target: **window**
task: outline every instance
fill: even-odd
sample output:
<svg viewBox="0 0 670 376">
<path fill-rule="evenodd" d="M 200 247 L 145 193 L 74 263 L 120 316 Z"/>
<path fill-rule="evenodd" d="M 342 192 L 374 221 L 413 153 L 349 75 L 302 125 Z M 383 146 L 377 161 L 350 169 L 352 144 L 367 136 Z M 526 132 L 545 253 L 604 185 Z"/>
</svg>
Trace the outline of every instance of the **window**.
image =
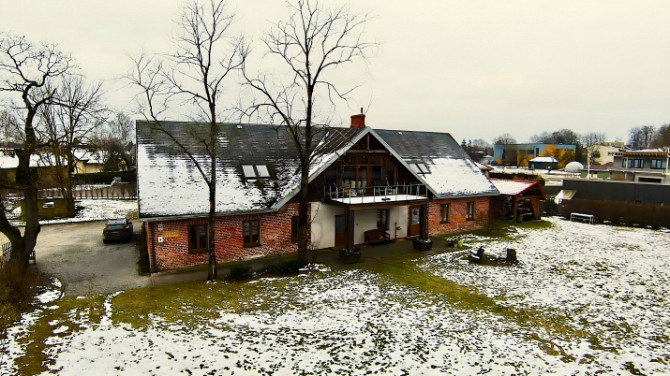
<svg viewBox="0 0 670 376">
<path fill-rule="evenodd" d="M 474 220 L 475 218 L 475 202 L 473 201 L 469 202 L 467 202 L 467 208 L 466 219 L 469 220 Z"/>
<path fill-rule="evenodd" d="M 652 159 L 651 162 L 651 166 L 650 164 L 651 169 L 665 169 L 666 167 L 666 160 L 664 159 Z"/>
<path fill-rule="evenodd" d="M 256 165 L 257 175 L 260 178 L 269 178 L 270 176 L 269 172 L 266 166 L 264 165 Z"/>
<path fill-rule="evenodd" d="M 379 209 L 381 210 L 377 210 L 377 228 L 380 229 L 388 230 L 388 222 L 389 210 L 387 209 Z"/>
<path fill-rule="evenodd" d="M 208 243 L 208 226 L 203 224 L 199 225 L 193 225 L 189 226 L 189 251 L 194 253 L 207 251 Z"/>
<path fill-rule="evenodd" d="M 299 221 L 299 217 L 294 215 L 291 219 L 291 242 L 296 243 L 298 242 L 298 235 Z"/>
<path fill-rule="evenodd" d="M 628 158 L 627 163 L 624 167 L 631 168 L 644 168 L 644 159 L 629 159 Z M 626 160 L 624 160 L 624 163 L 626 163 Z"/>
<path fill-rule="evenodd" d="M 248 179 L 263 178 L 269 178 L 270 176 L 269 172 L 266 165 L 242 165 L 242 169 L 244 178 Z"/>
<path fill-rule="evenodd" d="M 449 204 L 442 204 L 440 207 L 440 222 L 443 223 L 449 223 Z"/>
<path fill-rule="evenodd" d="M 247 247 L 260 246 L 260 224 L 258 220 L 253 220 L 249 221 L 243 221 L 243 246 Z"/>
</svg>

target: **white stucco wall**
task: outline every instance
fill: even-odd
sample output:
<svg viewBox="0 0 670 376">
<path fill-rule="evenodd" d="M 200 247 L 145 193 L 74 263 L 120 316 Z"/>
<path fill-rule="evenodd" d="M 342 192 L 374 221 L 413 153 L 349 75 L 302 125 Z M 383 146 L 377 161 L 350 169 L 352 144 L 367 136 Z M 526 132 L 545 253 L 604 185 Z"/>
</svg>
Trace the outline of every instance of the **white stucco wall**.
<svg viewBox="0 0 670 376">
<path fill-rule="evenodd" d="M 344 208 L 329 205 L 319 202 L 313 202 L 311 205 L 312 221 L 312 241 L 317 249 L 329 248 L 335 246 L 335 216 L 345 214 Z M 389 207 L 388 231 L 392 239 L 399 238 L 403 238 L 407 236 L 407 232 L 408 214 L 409 206 Z M 360 244 L 365 242 L 364 235 L 365 231 L 376 228 L 376 219 L 377 209 L 369 209 L 367 210 L 357 210 L 354 214 L 354 244 Z"/>
<path fill-rule="evenodd" d="M 312 225 L 311 223 L 312 233 L 312 242 L 317 249 L 329 248 L 334 246 L 335 238 L 335 216 L 345 213 L 343 208 L 336 207 L 331 205 L 327 205 L 320 202 L 313 202 L 311 205 Z"/>
</svg>

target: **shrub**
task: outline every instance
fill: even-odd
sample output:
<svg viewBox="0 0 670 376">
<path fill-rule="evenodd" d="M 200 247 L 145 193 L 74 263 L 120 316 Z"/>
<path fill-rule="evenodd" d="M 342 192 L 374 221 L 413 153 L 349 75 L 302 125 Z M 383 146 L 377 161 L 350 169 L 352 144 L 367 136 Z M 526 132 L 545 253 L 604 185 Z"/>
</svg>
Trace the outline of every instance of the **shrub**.
<svg viewBox="0 0 670 376">
<path fill-rule="evenodd" d="M 7 329 L 18 320 L 20 312 L 26 308 L 32 301 L 33 297 L 33 289 L 37 279 L 35 274 L 27 271 L 23 268 L 12 263 L 0 264 L 0 345 L 0 352 L 5 353 L 6 333 Z"/>
</svg>

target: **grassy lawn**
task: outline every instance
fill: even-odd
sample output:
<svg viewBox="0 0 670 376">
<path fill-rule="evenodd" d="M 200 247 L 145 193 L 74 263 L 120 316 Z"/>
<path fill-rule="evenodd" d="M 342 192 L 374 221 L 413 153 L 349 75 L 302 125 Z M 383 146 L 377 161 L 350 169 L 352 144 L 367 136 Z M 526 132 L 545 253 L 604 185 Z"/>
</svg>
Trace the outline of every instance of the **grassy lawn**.
<svg viewBox="0 0 670 376">
<path fill-rule="evenodd" d="M 482 245 L 492 250 L 511 243 L 519 250 L 520 264 L 470 264 L 463 249 L 441 247 L 442 239 L 435 239 L 436 249 L 428 253 L 398 252 L 328 273 L 210 283 L 200 282 L 124 291 L 107 296 L 66 297 L 44 305 L 24 317 L 22 324 L 11 328 L 1 372 L 34 375 L 43 373 L 76 374 L 81 368 L 101 374 L 134 373 L 171 374 L 177 373 L 294 374 L 391 374 L 492 372 L 496 373 L 537 374 L 551 371 L 579 374 L 615 373 L 650 374 L 670 371 L 667 316 L 648 320 L 646 311 L 667 313 L 668 300 L 641 296 L 656 293 L 667 280 L 646 280 L 647 264 L 622 268 L 617 262 L 622 254 L 591 261 L 565 252 L 560 240 L 568 235 L 578 242 L 611 237 L 612 250 L 627 242 L 649 240 L 653 248 L 668 241 L 667 235 L 649 231 L 630 241 L 631 233 L 552 221 L 511 227 L 498 225 L 486 230 L 462 235 L 468 246 Z M 631 243 L 625 246 L 641 255 L 651 252 L 641 245 Z M 622 272 L 623 283 L 603 281 L 602 277 L 615 277 Z M 655 266 L 668 276 L 667 263 Z M 638 322 L 647 318 L 647 327 Z M 583 303 L 576 294 L 587 297 Z"/>
</svg>

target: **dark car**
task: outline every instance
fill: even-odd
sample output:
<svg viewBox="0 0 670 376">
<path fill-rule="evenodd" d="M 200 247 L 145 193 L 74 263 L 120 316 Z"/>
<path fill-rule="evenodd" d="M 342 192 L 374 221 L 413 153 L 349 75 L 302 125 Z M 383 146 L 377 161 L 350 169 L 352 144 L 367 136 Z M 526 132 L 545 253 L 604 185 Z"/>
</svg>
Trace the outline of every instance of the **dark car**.
<svg viewBox="0 0 670 376">
<path fill-rule="evenodd" d="M 133 233 L 133 223 L 125 219 L 111 219 L 107 221 L 102 233 L 103 237 L 103 242 L 116 241 L 128 241 L 132 239 Z"/>
</svg>

